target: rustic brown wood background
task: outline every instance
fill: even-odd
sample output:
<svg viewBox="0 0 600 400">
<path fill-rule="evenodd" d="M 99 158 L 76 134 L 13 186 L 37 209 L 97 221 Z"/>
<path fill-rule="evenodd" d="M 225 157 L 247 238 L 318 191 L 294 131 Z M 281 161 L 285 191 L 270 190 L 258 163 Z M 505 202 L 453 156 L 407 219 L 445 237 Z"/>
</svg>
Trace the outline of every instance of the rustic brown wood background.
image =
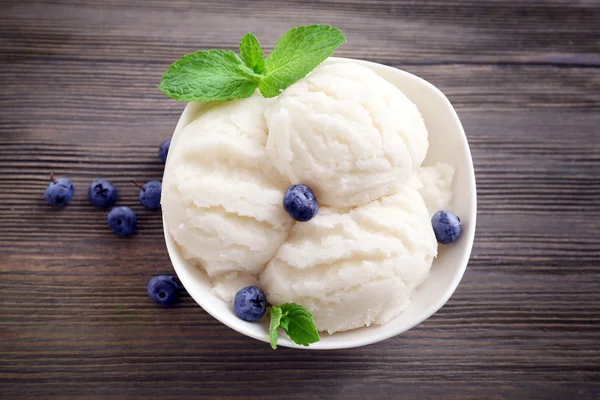
<svg viewBox="0 0 600 400">
<path fill-rule="evenodd" d="M 105 398 L 274 399 L 591 399 L 600 397 L 600 29 L 600 0 L 516 1 L 445 0 L 422 1 L 342 0 L 336 1 L 56 0 L 38 1 L 0 1 L 0 398 Z M 457 292 L 439 313 L 406 334 L 366 348 L 325 352 L 276 350 L 232 331 L 209 316 L 186 295 L 179 308 L 163 309 L 150 303 L 144 288 L 152 275 L 172 272 L 163 239 L 160 213 L 144 211 L 129 180 L 161 179 L 163 167 L 156 154 L 158 144 L 171 134 L 184 104 L 167 99 L 155 86 L 169 64 L 186 52 L 213 47 L 235 49 L 244 32 L 253 31 L 270 51 L 278 37 L 293 25 L 326 22 L 342 28 L 349 40 L 336 55 L 385 63 L 415 73 L 441 88 L 455 105 L 468 136 L 476 166 L 479 212 L 476 240 L 469 268 Z M 86 200 L 87 184 L 99 176 L 113 180 L 120 189 L 120 201 L 138 212 L 139 231 L 133 238 L 119 239 L 105 227 L 106 212 L 93 209 Z M 49 207 L 41 197 L 50 172 L 73 178 L 77 193 L 70 207 L 58 210 Z"/>
</svg>

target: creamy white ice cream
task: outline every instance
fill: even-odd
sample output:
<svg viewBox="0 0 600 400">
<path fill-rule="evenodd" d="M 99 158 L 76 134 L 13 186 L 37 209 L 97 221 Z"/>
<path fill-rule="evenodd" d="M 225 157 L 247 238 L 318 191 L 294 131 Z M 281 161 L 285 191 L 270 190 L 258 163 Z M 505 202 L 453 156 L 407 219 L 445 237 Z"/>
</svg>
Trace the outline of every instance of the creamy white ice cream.
<svg viewBox="0 0 600 400">
<path fill-rule="evenodd" d="M 261 286 L 273 304 L 293 302 L 303 305 L 312 312 L 318 329 L 331 333 L 376 324 L 384 324 L 409 306 L 411 291 L 426 279 L 437 251 L 437 243 L 431 227 L 429 213 L 418 191 L 407 185 L 398 192 L 347 212 L 338 212 L 332 209 L 323 209 L 319 216 L 308 222 L 295 224 L 289 237 L 261 275 Z"/>
<path fill-rule="evenodd" d="M 356 64 L 335 63 L 320 66 L 305 78 L 297 82 L 284 91 L 267 109 L 265 114 L 269 132 L 267 147 L 270 157 L 277 169 L 293 183 L 302 183 L 311 187 L 322 205 L 341 207 L 361 205 L 385 195 L 391 194 L 401 188 L 421 164 L 426 154 L 428 146 L 426 127 L 417 108 L 400 90 L 368 68 Z"/>
<path fill-rule="evenodd" d="M 173 140 L 163 180 L 162 207 L 169 231 L 179 246 L 185 258 L 200 265 L 213 280 L 225 297 L 245 282 L 250 282 L 273 257 L 287 236 L 293 222 L 282 207 L 282 198 L 289 183 L 273 166 L 266 153 L 267 132 L 263 112 L 270 101 L 257 94 L 249 98 L 220 104 L 209 109 L 183 129 Z"/>
<path fill-rule="evenodd" d="M 421 167 L 411 178 L 409 182 L 411 186 L 419 191 L 429 211 L 430 216 L 441 210 L 446 210 L 450 207 L 452 196 L 451 187 L 455 171 L 454 166 L 443 163 L 438 163 L 434 166 Z"/>
<path fill-rule="evenodd" d="M 431 213 L 447 208 L 451 198 L 453 166 L 420 167 L 428 149 L 427 131 L 417 108 L 402 92 L 369 69 L 354 63 L 322 65 L 274 99 L 265 99 L 257 93 L 249 98 L 205 107 L 199 116 L 174 137 L 164 175 L 162 205 L 168 229 L 186 259 L 206 271 L 213 284 L 213 293 L 230 302 L 238 289 L 250 285 L 259 285 L 266 293 L 270 304 L 298 303 L 312 310 L 318 330 L 331 333 L 376 324 L 384 324 L 408 307 L 412 291 L 427 278 L 438 247 L 430 222 Z M 291 183 L 307 183 L 315 192 L 320 204 L 319 214 L 309 222 L 295 223 L 282 207 L 284 192 Z"/>
</svg>

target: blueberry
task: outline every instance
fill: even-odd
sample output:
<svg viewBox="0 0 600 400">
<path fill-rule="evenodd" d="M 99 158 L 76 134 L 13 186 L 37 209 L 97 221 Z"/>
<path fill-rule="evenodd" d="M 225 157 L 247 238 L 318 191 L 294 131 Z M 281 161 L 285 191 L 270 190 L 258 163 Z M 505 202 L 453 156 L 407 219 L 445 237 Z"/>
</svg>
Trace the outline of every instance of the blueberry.
<svg viewBox="0 0 600 400">
<path fill-rule="evenodd" d="M 462 226 L 459 217 L 448 211 L 437 211 L 432 218 L 432 225 L 437 241 L 441 244 L 448 244 L 457 240 L 462 232 Z"/>
<path fill-rule="evenodd" d="M 169 306 L 178 302 L 180 293 L 180 287 L 173 276 L 163 275 L 154 276 L 149 282 L 147 289 L 150 299 L 156 303 L 165 306 Z"/>
<path fill-rule="evenodd" d="M 118 191 L 114 185 L 110 181 L 104 180 L 94 180 L 90 185 L 88 189 L 88 199 L 92 205 L 98 208 L 106 208 L 111 206 L 117 201 L 118 195 Z"/>
<path fill-rule="evenodd" d="M 134 233 L 136 229 L 137 223 L 137 219 L 135 213 L 129 208 L 120 206 L 112 209 L 108 215 L 108 224 L 113 232 L 120 236 L 128 236 Z"/>
<path fill-rule="evenodd" d="M 171 142 L 171 138 L 170 138 L 161 143 L 159 147 L 158 154 L 164 164 L 166 161 Z"/>
<path fill-rule="evenodd" d="M 317 200 L 313 191 L 307 185 L 292 185 L 286 190 L 283 201 L 283 207 L 294 220 L 303 222 L 308 221 L 317 215 L 319 208 Z"/>
<path fill-rule="evenodd" d="M 141 189 L 139 196 L 141 203 L 146 207 L 152 210 L 158 210 L 162 207 L 160 203 L 161 197 L 162 185 L 160 181 L 150 181 L 142 186 L 133 180 L 130 181 Z"/>
<path fill-rule="evenodd" d="M 260 320 L 266 314 L 267 303 L 266 296 L 262 290 L 255 286 L 248 286 L 238 291 L 234 300 L 234 310 L 238 317 L 246 321 L 252 322 Z"/>
<path fill-rule="evenodd" d="M 53 206 L 62 207 L 68 205 L 72 198 L 74 193 L 74 186 L 69 178 L 61 178 L 55 179 L 53 173 L 50 176 L 51 181 L 45 189 L 44 196 L 48 203 Z"/>
</svg>

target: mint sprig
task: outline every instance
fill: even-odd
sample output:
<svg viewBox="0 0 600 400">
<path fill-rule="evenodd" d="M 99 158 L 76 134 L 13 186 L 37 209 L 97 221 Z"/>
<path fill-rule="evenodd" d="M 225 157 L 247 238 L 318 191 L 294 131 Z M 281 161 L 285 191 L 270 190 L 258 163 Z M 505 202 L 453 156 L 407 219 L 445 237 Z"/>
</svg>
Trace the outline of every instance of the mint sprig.
<svg viewBox="0 0 600 400">
<path fill-rule="evenodd" d="M 186 55 L 171 65 L 164 75 L 158 87 L 168 96 L 176 100 L 195 101 L 227 101 L 232 99 L 250 97 L 258 86 L 264 98 L 274 97 L 298 80 L 305 76 L 334 52 L 334 50 L 347 40 L 339 29 L 326 25 L 299 26 L 290 30 L 278 41 L 272 53 L 265 60 L 263 51 L 257 38 L 251 33 L 245 34 L 240 43 L 240 57 L 231 51 L 211 49 L 199 51 Z"/>
<path fill-rule="evenodd" d="M 318 342 L 320 338 L 313 319 L 312 313 L 302 306 L 294 303 L 288 303 L 278 306 L 271 306 L 270 311 L 271 319 L 269 332 L 270 334 L 270 344 L 273 349 L 277 349 L 278 332 L 278 328 L 284 329 L 287 333 L 291 340 L 298 344 L 306 346 L 312 343 Z"/>
</svg>

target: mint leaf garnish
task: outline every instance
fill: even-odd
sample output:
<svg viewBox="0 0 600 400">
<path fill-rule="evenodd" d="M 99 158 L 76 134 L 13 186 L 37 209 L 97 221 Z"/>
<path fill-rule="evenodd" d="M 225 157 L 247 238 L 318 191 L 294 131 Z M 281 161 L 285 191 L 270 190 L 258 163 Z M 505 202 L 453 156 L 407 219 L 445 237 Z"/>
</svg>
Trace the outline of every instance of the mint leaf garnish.
<svg viewBox="0 0 600 400">
<path fill-rule="evenodd" d="M 271 54 L 266 58 L 265 63 L 267 71 L 266 77 L 260 80 L 259 88 L 264 97 L 274 97 L 295 82 L 305 76 L 327 58 L 333 54 L 337 47 L 346 42 L 346 38 L 339 29 L 328 25 L 311 25 L 297 27 L 290 30 L 279 40 Z"/>
<path fill-rule="evenodd" d="M 291 303 L 280 305 L 283 315 L 281 320 L 287 322 L 287 329 L 283 323 L 280 324 L 286 331 L 290 337 L 295 343 L 306 346 L 320 340 L 320 338 L 313 319 L 312 313 L 305 308 L 297 304 Z"/>
<path fill-rule="evenodd" d="M 291 340 L 298 344 L 306 346 L 312 343 L 318 342 L 320 338 L 313 319 L 312 313 L 302 306 L 292 303 L 288 303 L 280 306 L 270 306 L 271 317 L 270 328 L 270 342 L 273 349 L 277 348 L 278 330 L 279 326 L 287 332 Z"/>
<path fill-rule="evenodd" d="M 339 29 L 326 25 L 311 25 L 293 28 L 280 39 L 272 53 L 265 60 L 262 48 L 256 37 L 252 33 L 245 34 L 240 43 L 240 52 L 241 58 L 231 51 L 211 49 L 188 54 L 170 66 L 158 87 L 168 96 L 177 100 L 194 101 L 225 101 L 251 96 L 258 86 L 264 97 L 274 97 L 299 79 L 305 76 L 334 52 L 336 48 L 345 42 L 346 38 Z"/>
<path fill-rule="evenodd" d="M 263 74 L 266 72 L 265 65 L 264 54 L 260 44 L 257 38 L 253 34 L 249 32 L 242 39 L 240 43 L 240 56 L 247 66 L 251 69 L 258 74 Z"/>
<path fill-rule="evenodd" d="M 177 100 L 196 101 L 224 101 L 251 96 L 257 86 L 260 76 L 246 66 L 236 54 L 230 51 L 212 49 L 200 51 L 186 55 L 178 61 L 172 64 L 165 73 L 159 87 L 166 95 Z"/>
<path fill-rule="evenodd" d="M 282 312 L 280 308 L 274 306 L 270 306 L 270 312 L 271 318 L 269 331 L 270 335 L 270 342 L 271 346 L 274 350 L 277 348 L 278 332 L 279 327 L 281 322 Z"/>
</svg>

